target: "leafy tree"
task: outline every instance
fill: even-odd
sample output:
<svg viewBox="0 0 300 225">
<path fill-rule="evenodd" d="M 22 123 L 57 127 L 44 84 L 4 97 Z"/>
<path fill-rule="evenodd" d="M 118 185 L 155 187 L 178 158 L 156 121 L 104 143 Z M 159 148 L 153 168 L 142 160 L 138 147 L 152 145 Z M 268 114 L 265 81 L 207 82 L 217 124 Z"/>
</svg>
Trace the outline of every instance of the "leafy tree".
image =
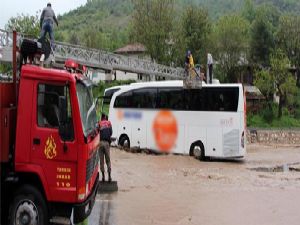
<svg viewBox="0 0 300 225">
<path fill-rule="evenodd" d="M 26 15 L 22 14 L 15 17 L 11 17 L 5 27 L 6 30 L 15 30 L 18 32 L 34 37 L 38 37 L 40 33 L 40 30 L 39 17 L 37 14 L 34 16 Z"/>
<path fill-rule="evenodd" d="M 112 43 L 107 36 L 108 34 L 103 33 L 91 27 L 88 28 L 83 31 L 83 33 L 81 39 L 82 40 L 81 43 L 85 46 L 89 48 L 108 49 L 109 49 L 109 45 Z"/>
<path fill-rule="evenodd" d="M 99 44 L 97 38 L 98 40 L 97 35 L 98 32 L 95 29 L 91 28 L 88 28 L 84 30 L 82 35 L 83 35 L 84 38 L 83 39 L 82 45 L 83 45 L 89 48 L 98 48 Z"/>
<path fill-rule="evenodd" d="M 171 40 L 171 33 L 173 29 L 174 4 L 174 0 L 148 0 L 144 1 L 138 0 L 132 0 L 134 7 L 132 18 L 132 25 L 131 36 L 134 41 L 137 41 L 145 45 L 150 56 L 154 60 L 160 63 L 166 63 L 170 60 L 170 56 L 169 52 L 170 48 L 168 44 Z"/>
<path fill-rule="evenodd" d="M 70 44 L 79 45 L 80 45 L 80 39 L 78 35 L 74 32 L 72 32 L 69 37 L 68 43 L 69 42 Z"/>
<path fill-rule="evenodd" d="M 274 32 L 278 26 L 279 22 L 279 21 L 281 14 L 280 9 L 279 11 L 278 7 L 277 7 L 270 3 L 265 3 L 260 5 L 256 8 L 256 12 L 255 17 L 259 16 L 262 17 L 262 16 L 272 25 L 275 30 L 272 31 Z"/>
<path fill-rule="evenodd" d="M 260 66 L 266 67 L 269 66 L 269 60 L 271 52 L 275 46 L 274 33 L 276 28 L 274 28 L 278 25 L 279 15 L 280 15 L 278 11 L 275 7 L 268 5 L 261 5 L 256 11 L 256 16 L 252 24 L 250 38 L 251 36 L 250 45 L 250 55 L 253 63 L 257 64 Z"/>
<path fill-rule="evenodd" d="M 206 62 L 200 59 L 205 59 L 206 53 L 208 49 L 208 36 L 211 31 L 211 25 L 208 16 L 208 12 L 202 8 L 198 6 L 193 5 L 188 7 L 187 7 L 182 16 L 181 21 L 181 25 L 180 34 L 182 38 L 183 43 L 178 46 L 179 49 L 181 45 L 185 50 L 191 50 L 194 57 L 195 63 L 202 63 L 206 64 Z M 184 54 L 181 54 L 181 58 L 183 58 Z"/>
<path fill-rule="evenodd" d="M 285 15 L 280 18 L 280 19 L 278 31 L 276 37 L 277 35 L 277 40 L 279 45 L 284 51 L 290 60 L 292 65 L 296 67 L 297 81 L 297 85 L 299 88 L 300 84 L 300 16 L 292 15 Z"/>
<path fill-rule="evenodd" d="M 289 60 L 282 50 L 278 49 L 280 50 L 275 50 L 273 54 L 271 54 L 270 59 L 270 63 L 271 67 L 270 71 L 263 71 L 256 74 L 255 84 L 265 95 L 270 97 L 275 91 L 279 98 L 278 113 L 277 115 L 280 119 L 282 116 L 282 112 L 283 106 L 289 102 L 293 97 L 293 96 L 297 91 L 295 80 L 288 70 L 288 67 L 290 63 Z"/>
<path fill-rule="evenodd" d="M 6 74 L 11 74 L 12 69 L 12 65 L 9 63 L 0 63 L 0 75 L 1 73 Z"/>
<path fill-rule="evenodd" d="M 253 23 L 251 28 L 250 53 L 251 59 L 253 63 L 266 67 L 269 66 L 269 59 L 270 53 L 274 47 L 274 40 L 270 25 L 264 18 L 258 17 Z"/>
<path fill-rule="evenodd" d="M 242 66 L 245 62 L 246 64 L 249 43 L 248 45 L 249 22 L 240 16 L 236 15 L 227 15 L 220 18 L 216 25 L 213 36 L 215 52 L 215 57 L 218 62 L 221 69 L 229 82 L 236 82 L 238 77 L 238 73 L 241 65 Z"/>
<path fill-rule="evenodd" d="M 262 93 L 266 98 L 269 108 L 271 108 L 272 103 L 274 94 L 276 89 L 275 90 L 274 80 L 270 73 L 271 72 L 267 69 L 264 69 L 256 71 L 255 76 L 254 85 L 257 86 Z"/>
<path fill-rule="evenodd" d="M 256 11 L 254 5 L 253 0 L 244 0 L 244 5 L 242 11 L 242 16 L 246 19 L 251 23 L 252 23 L 255 18 L 256 14 Z"/>
</svg>

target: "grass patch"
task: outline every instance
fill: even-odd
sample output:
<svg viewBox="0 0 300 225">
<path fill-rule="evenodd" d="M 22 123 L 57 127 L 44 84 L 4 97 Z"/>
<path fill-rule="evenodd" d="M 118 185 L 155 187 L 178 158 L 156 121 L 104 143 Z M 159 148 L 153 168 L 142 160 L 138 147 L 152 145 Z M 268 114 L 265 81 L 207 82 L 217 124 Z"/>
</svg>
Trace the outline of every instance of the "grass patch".
<svg viewBox="0 0 300 225">
<path fill-rule="evenodd" d="M 281 119 L 275 118 L 269 122 L 260 115 L 247 115 L 247 125 L 248 127 L 267 128 L 300 128 L 300 119 L 297 119 L 291 116 L 285 115 L 280 118 Z"/>
</svg>

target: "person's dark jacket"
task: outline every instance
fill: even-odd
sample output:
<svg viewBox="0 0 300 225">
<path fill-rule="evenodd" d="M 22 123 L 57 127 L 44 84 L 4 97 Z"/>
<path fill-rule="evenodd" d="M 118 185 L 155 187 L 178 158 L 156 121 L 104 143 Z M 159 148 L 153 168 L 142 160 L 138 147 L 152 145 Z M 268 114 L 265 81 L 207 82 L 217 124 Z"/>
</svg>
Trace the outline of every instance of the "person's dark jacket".
<svg viewBox="0 0 300 225">
<path fill-rule="evenodd" d="M 101 120 L 99 124 L 100 126 L 100 141 L 106 141 L 110 143 L 111 143 L 112 129 L 111 122 L 107 120 L 102 120 L 102 122 Z"/>
<path fill-rule="evenodd" d="M 40 19 L 40 27 L 42 27 L 44 21 L 48 20 L 52 21 L 53 24 L 55 22 L 57 25 L 58 27 L 58 22 L 55 14 L 53 10 L 50 6 L 47 6 L 47 7 L 43 9 Z"/>
</svg>

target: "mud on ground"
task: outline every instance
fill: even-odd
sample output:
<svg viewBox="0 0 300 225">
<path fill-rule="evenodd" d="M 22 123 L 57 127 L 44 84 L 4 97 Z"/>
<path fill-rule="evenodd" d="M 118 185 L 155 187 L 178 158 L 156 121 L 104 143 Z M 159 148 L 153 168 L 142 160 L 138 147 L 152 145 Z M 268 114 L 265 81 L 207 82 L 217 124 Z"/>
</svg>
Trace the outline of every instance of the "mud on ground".
<svg viewBox="0 0 300 225">
<path fill-rule="evenodd" d="M 103 194 L 98 196 L 93 212 L 89 220 L 89 224 L 118 225 L 146 225 L 150 224 L 161 225 L 169 225 L 174 224 L 183 225 L 187 224 L 204 225 L 279 225 L 283 224 L 298 225 L 300 220 L 299 206 L 300 200 L 300 151 L 300 147 L 283 146 L 279 147 L 273 146 L 248 145 L 248 153 L 243 160 L 216 160 L 202 162 L 188 156 L 168 155 L 154 155 L 130 153 L 115 148 L 111 151 L 113 178 L 118 181 L 119 192 L 112 194 Z"/>
</svg>

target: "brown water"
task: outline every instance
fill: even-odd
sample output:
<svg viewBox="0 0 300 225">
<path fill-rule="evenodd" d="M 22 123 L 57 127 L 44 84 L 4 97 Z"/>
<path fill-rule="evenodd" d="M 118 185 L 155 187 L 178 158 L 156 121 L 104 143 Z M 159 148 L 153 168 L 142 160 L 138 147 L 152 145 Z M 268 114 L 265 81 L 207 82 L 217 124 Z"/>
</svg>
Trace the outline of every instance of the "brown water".
<svg viewBox="0 0 300 225">
<path fill-rule="evenodd" d="M 248 225 L 277 225 L 281 224 L 298 225 L 300 220 L 298 205 L 300 201 L 300 173 L 295 171 L 285 172 L 256 171 L 252 168 L 269 168 L 287 164 L 294 164 L 300 161 L 300 148 L 286 147 L 273 148 L 273 147 L 252 145 L 248 147 L 248 154 L 244 160 L 236 160 L 226 161 L 218 160 L 207 162 L 201 162 L 190 157 L 169 155 L 159 156 L 129 153 L 115 149 L 112 150 L 112 168 L 113 179 L 118 181 L 119 190 L 116 194 L 98 196 L 89 224 L 113 225 L 146 225 L 150 224 L 165 225 L 177 224 L 226 225 L 243 224 Z"/>
</svg>

